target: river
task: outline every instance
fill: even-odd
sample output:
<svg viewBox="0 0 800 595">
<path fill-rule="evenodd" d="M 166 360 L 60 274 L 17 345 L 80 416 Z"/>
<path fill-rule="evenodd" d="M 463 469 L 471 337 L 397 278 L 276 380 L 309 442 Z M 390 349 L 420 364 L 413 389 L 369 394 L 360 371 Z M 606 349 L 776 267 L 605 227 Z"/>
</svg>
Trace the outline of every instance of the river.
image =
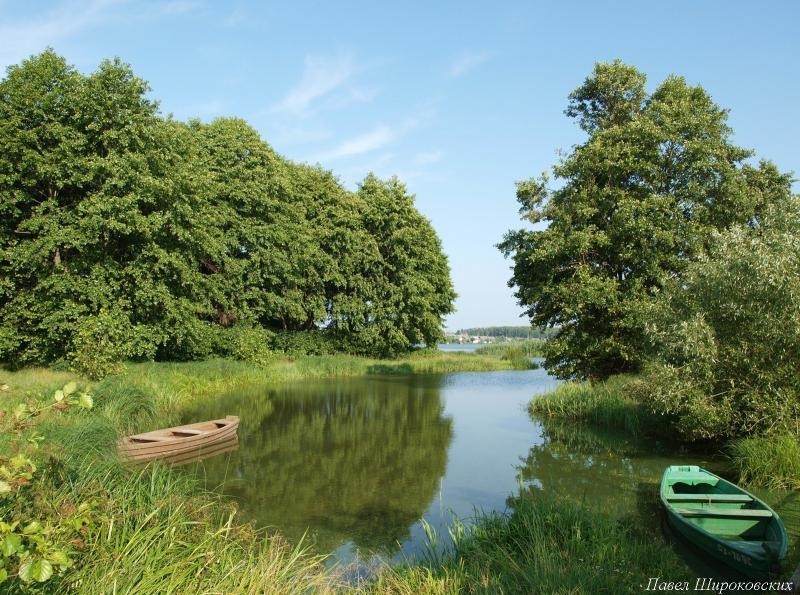
<svg viewBox="0 0 800 595">
<path fill-rule="evenodd" d="M 427 542 L 422 518 L 445 540 L 454 515 L 469 523 L 476 510 L 505 512 L 508 497 L 523 487 L 567 498 L 659 528 L 656 492 L 662 470 L 670 464 L 699 464 L 713 469 L 720 463 L 652 441 L 643 444 L 624 436 L 532 419 L 525 409 L 532 396 L 551 390 L 557 382 L 542 369 L 535 370 L 353 378 L 281 384 L 224 395 L 186 414 L 189 419 L 237 415 L 241 417 L 239 450 L 199 463 L 195 468 L 210 488 L 219 489 L 238 502 L 243 516 L 260 526 L 277 529 L 293 540 L 310 539 L 318 551 L 332 554 L 331 561 L 366 569 L 379 560 L 401 560 L 421 554 Z M 782 500 L 783 494 L 768 494 L 772 504 Z"/>
</svg>

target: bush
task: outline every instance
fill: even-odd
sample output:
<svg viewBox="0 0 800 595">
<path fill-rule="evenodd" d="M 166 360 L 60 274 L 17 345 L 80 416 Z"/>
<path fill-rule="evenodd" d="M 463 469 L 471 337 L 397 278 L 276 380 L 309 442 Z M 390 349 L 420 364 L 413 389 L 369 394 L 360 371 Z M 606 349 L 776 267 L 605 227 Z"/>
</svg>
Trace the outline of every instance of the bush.
<svg viewBox="0 0 800 595">
<path fill-rule="evenodd" d="M 272 345 L 275 350 L 292 356 L 313 355 L 330 355 L 337 351 L 336 346 L 333 340 L 325 331 L 309 331 L 280 332 L 273 335 Z"/>
<path fill-rule="evenodd" d="M 261 366 L 269 365 L 275 359 L 275 355 L 271 348 L 276 333 L 260 327 L 249 327 L 241 326 L 232 329 L 222 334 L 228 344 L 223 347 L 223 353 L 226 349 L 228 354 L 238 360 Z"/>
<path fill-rule="evenodd" d="M 121 362 L 132 355 L 135 350 L 133 344 L 134 330 L 128 318 L 124 313 L 103 309 L 97 315 L 83 318 L 77 326 L 68 357 L 72 366 L 78 373 L 95 381 L 109 374 L 118 373 L 121 369 Z"/>
<path fill-rule="evenodd" d="M 795 201 L 780 210 L 769 210 L 755 227 L 736 228 L 717 235 L 708 256 L 691 266 L 680 282 L 675 281 L 644 314 L 657 361 L 649 370 L 652 403 L 659 411 L 676 415 L 679 432 L 689 439 L 724 438 L 793 432 L 800 422 L 800 377 L 797 373 L 797 363 L 800 358 L 800 309 L 796 306 L 800 292 L 800 205 Z"/>
</svg>

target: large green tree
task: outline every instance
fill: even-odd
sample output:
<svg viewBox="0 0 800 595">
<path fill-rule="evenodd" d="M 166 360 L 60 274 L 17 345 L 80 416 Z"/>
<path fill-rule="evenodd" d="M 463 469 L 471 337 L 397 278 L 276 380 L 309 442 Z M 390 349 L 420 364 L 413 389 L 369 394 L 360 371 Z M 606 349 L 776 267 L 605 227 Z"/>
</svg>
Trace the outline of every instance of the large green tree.
<svg viewBox="0 0 800 595">
<path fill-rule="evenodd" d="M 347 331 L 361 351 L 389 355 L 403 352 L 418 344 L 434 345 L 443 339 L 443 317 L 453 311 L 453 301 L 456 297 L 450 277 L 448 263 L 439 239 L 430 223 L 414 207 L 414 197 L 396 177 L 384 182 L 370 173 L 359 186 L 358 195 L 364 201 L 363 225 L 378 247 L 378 259 L 367 263 L 363 276 L 368 280 L 363 298 L 366 307 L 359 316 L 333 320 L 338 329 Z"/>
<path fill-rule="evenodd" d="M 271 349 L 320 352 L 338 347 L 369 354 L 394 354 L 440 338 L 443 315 L 452 309 L 453 294 L 447 263 L 435 233 L 399 182 L 384 183 L 370 177 L 360 192 L 348 192 L 332 174 L 319 167 L 296 164 L 278 155 L 245 121 L 234 118 L 184 124 L 161 116 L 146 84 L 119 60 L 105 61 L 90 76 L 79 73 L 49 49 L 11 68 L 0 84 L 0 359 L 18 364 L 51 362 L 66 358 L 87 374 L 102 375 L 124 358 L 195 359 L 218 353 L 263 361 Z"/>
<path fill-rule="evenodd" d="M 559 331 L 546 345 L 546 366 L 560 377 L 598 379 L 617 373 L 635 371 L 641 366 L 644 342 L 641 309 L 666 280 L 680 278 L 687 265 L 706 252 L 713 232 L 757 220 L 767 205 L 789 198 L 789 177 L 778 172 L 774 165 L 765 161 L 755 166 L 747 162 L 753 153 L 732 144 L 726 111 L 715 104 L 703 87 L 689 85 L 682 77 L 670 76 L 651 93 L 646 92 L 645 75 L 633 67 L 619 61 L 597 64 L 591 76 L 570 95 L 566 114 L 575 119 L 588 136 L 552 169 L 558 184 L 550 189 L 547 175 L 518 183 L 517 192 L 522 219 L 530 223 L 547 225 L 545 229 L 509 231 L 499 247 L 514 263 L 510 284 L 534 325 L 550 325 Z"/>
</svg>

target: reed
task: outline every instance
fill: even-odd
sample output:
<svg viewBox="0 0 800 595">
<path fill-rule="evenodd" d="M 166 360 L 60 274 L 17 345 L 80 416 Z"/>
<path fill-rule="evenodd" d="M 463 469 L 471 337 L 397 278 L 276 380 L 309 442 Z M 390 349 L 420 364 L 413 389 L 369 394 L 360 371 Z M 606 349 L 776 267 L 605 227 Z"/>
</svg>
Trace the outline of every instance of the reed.
<svg viewBox="0 0 800 595">
<path fill-rule="evenodd" d="M 627 376 L 617 376 L 600 383 L 581 383 L 573 382 L 561 384 L 553 391 L 547 394 L 535 397 L 529 404 L 529 413 L 535 416 L 579 422 L 605 428 L 622 430 L 636 436 L 663 432 L 663 419 L 654 413 L 634 395 L 638 378 Z"/>
<path fill-rule="evenodd" d="M 732 464 L 738 472 L 741 482 L 775 490 L 782 489 L 796 490 L 800 489 L 800 437 L 788 434 L 771 436 L 745 438 L 732 442 L 728 449 L 728 454 Z"/>
</svg>

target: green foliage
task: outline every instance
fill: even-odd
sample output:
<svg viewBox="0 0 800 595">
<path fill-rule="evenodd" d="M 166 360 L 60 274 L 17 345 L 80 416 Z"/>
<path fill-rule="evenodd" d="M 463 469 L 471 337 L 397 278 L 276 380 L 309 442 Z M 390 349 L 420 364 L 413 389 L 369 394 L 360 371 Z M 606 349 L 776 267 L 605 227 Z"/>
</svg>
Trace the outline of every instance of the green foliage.
<svg viewBox="0 0 800 595">
<path fill-rule="evenodd" d="M 135 332 L 126 315 L 102 309 L 97 315 L 84 318 L 77 323 L 73 340 L 73 351 L 67 356 L 75 370 L 85 377 L 96 380 L 110 374 L 119 372 L 121 368 L 120 362 L 133 355 L 131 349 L 134 343 L 131 336 Z"/>
<path fill-rule="evenodd" d="M 546 366 L 561 378 L 601 379 L 615 373 L 634 372 L 641 368 L 644 325 L 640 310 L 667 281 L 682 277 L 688 265 L 705 254 L 714 232 L 757 221 L 768 205 L 788 201 L 790 176 L 779 173 L 773 164 L 762 162 L 757 168 L 744 162 L 752 153 L 731 144 L 726 110 L 717 106 L 703 88 L 690 86 L 682 77 L 670 76 L 649 95 L 645 90 L 645 74 L 618 61 L 597 64 L 592 75 L 571 95 L 566 114 L 576 120 L 589 137 L 552 169 L 559 186 L 550 190 L 547 176 L 518 183 L 517 193 L 522 219 L 530 224 L 547 223 L 547 229 L 508 231 L 499 248 L 515 262 L 511 284 L 534 325 L 555 327 L 559 331 L 545 346 Z"/>
<path fill-rule="evenodd" d="M 227 350 L 229 355 L 236 359 L 241 361 L 263 366 L 269 365 L 275 359 L 275 355 L 271 348 L 276 334 L 262 327 L 247 327 L 238 325 L 229 329 L 224 329 L 219 338 L 221 344 L 219 350 L 223 352 Z"/>
<path fill-rule="evenodd" d="M 103 62 L 93 74 L 83 76 L 50 49 L 9 69 L 0 86 L 0 358 L 18 365 L 56 362 L 67 352 L 71 366 L 94 379 L 117 370 L 117 363 L 126 359 L 200 359 L 213 355 L 231 355 L 263 362 L 269 354 L 258 345 L 273 332 L 325 333 L 329 338 L 308 343 L 313 354 L 342 349 L 365 354 L 400 353 L 421 342 L 433 343 L 441 334 L 442 316 L 451 311 L 454 294 L 438 237 L 398 181 L 382 182 L 370 175 L 358 193 L 348 192 L 329 171 L 290 162 L 274 152 L 244 120 L 231 118 L 185 124 L 161 117 L 145 83 L 119 60 Z M 247 331 L 230 333 L 235 345 L 220 342 L 226 328 L 264 329 L 261 337 Z M 305 338 L 289 344 L 288 352 L 298 352 L 307 342 Z"/>
<path fill-rule="evenodd" d="M 34 457 L 44 439 L 42 435 L 31 429 L 33 420 L 49 409 L 65 411 L 74 406 L 90 410 L 93 405 L 92 395 L 79 391 L 76 382 L 70 382 L 54 392 L 52 400 L 47 406 L 31 400 L 17 404 L 11 414 L 0 415 L 0 426 L 7 436 L 11 436 L 9 447 L 15 456 L 0 456 L 0 585 L 11 583 L 17 589 L 25 590 L 30 583 L 46 583 L 56 574 L 60 574 L 73 566 L 76 549 L 96 519 L 95 502 L 84 502 L 74 505 L 70 502 L 62 502 L 60 514 L 39 520 L 36 514 L 36 498 L 30 494 L 37 491 L 35 475 L 39 469 Z"/>
<path fill-rule="evenodd" d="M 689 439 L 732 438 L 776 433 L 797 435 L 800 424 L 800 378 L 797 373 L 797 363 L 800 356 L 800 315 L 796 306 L 800 289 L 800 202 L 796 200 L 778 207 L 766 209 L 757 225 L 730 229 L 716 236 L 708 254 L 686 270 L 681 281 L 668 285 L 658 301 L 643 311 L 657 359 L 649 373 L 649 398 L 655 408 L 676 416 L 680 432 Z"/>
<path fill-rule="evenodd" d="M 456 296 L 451 283 L 447 259 L 442 250 L 440 241 L 429 222 L 414 207 L 414 198 L 399 180 L 382 181 L 370 173 L 364 180 L 357 193 L 364 206 L 362 221 L 371 238 L 373 251 L 364 271 L 360 299 L 333 306 L 330 327 L 349 349 L 357 353 L 386 357 L 405 353 L 418 344 L 435 345 L 443 339 L 443 317 L 453 311 L 453 301 Z"/>
</svg>

